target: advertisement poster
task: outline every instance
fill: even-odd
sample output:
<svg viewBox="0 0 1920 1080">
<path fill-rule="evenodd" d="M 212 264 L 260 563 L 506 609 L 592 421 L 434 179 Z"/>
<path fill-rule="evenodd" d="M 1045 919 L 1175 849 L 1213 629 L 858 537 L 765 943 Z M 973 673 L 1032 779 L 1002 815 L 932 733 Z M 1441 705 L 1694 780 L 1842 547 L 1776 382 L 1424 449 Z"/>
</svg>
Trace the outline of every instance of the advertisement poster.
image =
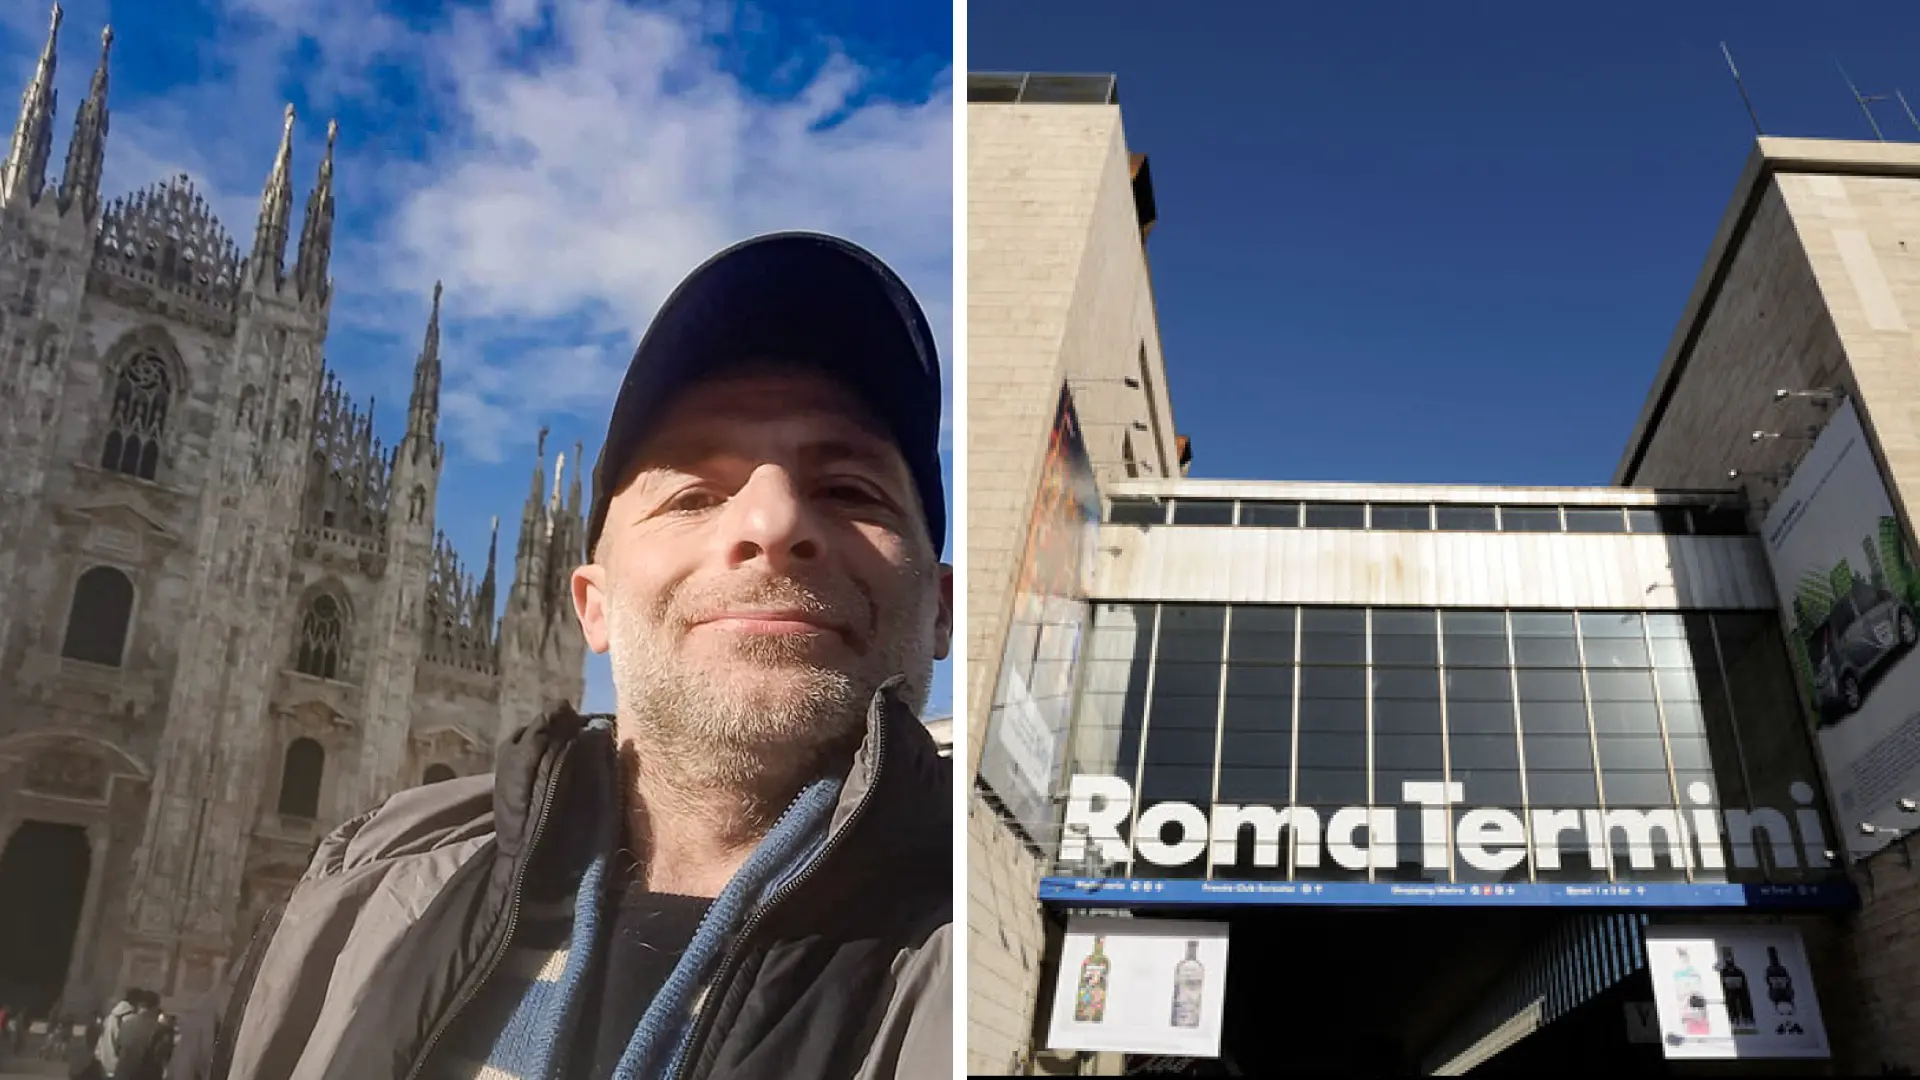
<svg viewBox="0 0 1920 1080">
<path fill-rule="evenodd" d="M 1788 926 L 1649 926 L 1645 937 L 1662 1049 L 1668 1059 L 1827 1058 L 1830 1052 L 1811 973 L 1798 930 Z"/>
<path fill-rule="evenodd" d="M 1074 916 L 1068 922 L 1056 984 L 1048 1044 L 1052 1050 L 1099 1051 L 1216 1059 L 1220 1051 L 1228 945 L 1228 925 L 1220 923 L 1086 916 Z"/>
<path fill-rule="evenodd" d="M 1084 597 L 1099 526 L 1100 498 L 1069 391 L 1063 386 L 1048 444 L 1014 596 L 1014 609 L 989 719 L 979 775 L 1034 844 L 1056 826 L 1051 789 L 1064 761 L 1079 655 L 1092 616 Z"/>
<path fill-rule="evenodd" d="M 1843 403 L 1812 445 L 1766 518 L 1763 533 L 1787 631 L 1789 650 L 1809 713 L 1815 720 L 1830 786 L 1846 832 L 1861 821 L 1884 825 L 1898 821 L 1893 800 L 1920 789 L 1920 666 L 1912 655 L 1920 630 L 1920 577 L 1915 571 L 1911 544 L 1900 526 L 1852 402 Z"/>
</svg>

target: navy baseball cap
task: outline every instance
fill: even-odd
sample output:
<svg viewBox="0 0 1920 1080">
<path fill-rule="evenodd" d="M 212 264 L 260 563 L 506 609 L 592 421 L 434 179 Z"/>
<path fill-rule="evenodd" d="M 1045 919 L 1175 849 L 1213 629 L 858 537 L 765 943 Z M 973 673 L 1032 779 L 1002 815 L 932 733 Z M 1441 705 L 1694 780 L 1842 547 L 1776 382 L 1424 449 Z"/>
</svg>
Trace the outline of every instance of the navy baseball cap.
<svg viewBox="0 0 1920 1080">
<path fill-rule="evenodd" d="M 634 458 L 681 391 L 743 360 L 765 360 L 815 368 L 842 381 L 886 425 L 904 460 L 923 504 L 929 536 L 936 553 L 944 549 L 946 522 L 940 460 L 941 380 L 937 350 L 924 312 L 901 279 L 872 253 L 846 240 L 817 233 L 782 232 L 745 240 L 714 255 L 684 279 L 658 311 L 637 347 L 619 392 L 593 474 L 593 499 L 587 534 L 589 558 L 597 546 L 612 498 L 632 468 Z"/>
</svg>

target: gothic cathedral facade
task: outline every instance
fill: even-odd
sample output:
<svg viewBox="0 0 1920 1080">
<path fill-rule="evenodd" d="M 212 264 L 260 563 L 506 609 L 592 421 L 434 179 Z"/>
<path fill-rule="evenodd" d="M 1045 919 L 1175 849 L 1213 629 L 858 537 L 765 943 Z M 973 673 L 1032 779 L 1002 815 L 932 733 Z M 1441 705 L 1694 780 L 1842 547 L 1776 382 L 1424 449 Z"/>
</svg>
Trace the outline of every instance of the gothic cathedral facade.
<svg viewBox="0 0 1920 1080">
<path fill-rule="evenodd" d="M 323 832 L 404 787 L 489 770 L 495 742 L 555 700 L 581 701 L 585 647 L 569 603 L 568 572 L 584 556 L 579 461 L 563 493 L 564 454 L 544 483 L 544 445 L 523 510 L 510 581 L 497 583 L 494 548 L 476 581 L 434 523 L 445 448 L 439 440 L 439 288 L 416 362 L 405 433 L 389 452 L 327 364 L 334 132 L 299 223 L 291 174 L 292 108 L 268 176 L 250 249 L 242 250 L 184 175 L 110 201 L 99 190 L 108 132 L 108 31 L 57 180 L 51 178 L 58 7 L 0 170 L 0 1004 L 42 1016 L 58 1008 L 91 1013 L 127 985 L 154 988 L 179 1008 L 213 986 L 266 907 L 289 891 Z"/>
</svg>

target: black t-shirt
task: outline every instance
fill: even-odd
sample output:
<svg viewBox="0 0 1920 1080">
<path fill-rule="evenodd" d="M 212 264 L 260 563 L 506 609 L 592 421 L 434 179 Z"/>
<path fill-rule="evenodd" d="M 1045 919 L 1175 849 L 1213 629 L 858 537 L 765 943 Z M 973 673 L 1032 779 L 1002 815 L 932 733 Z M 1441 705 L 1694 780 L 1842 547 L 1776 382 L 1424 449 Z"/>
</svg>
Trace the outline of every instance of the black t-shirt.
<svg viewBox="0 0 1920 1080">
<path fill-rule="evenodd" d="M 628 885 L 619 896 L 614 917 L 585 1000 L 570 1074 L 600 1080 L 610 1079 L 641 1019 L 685 952 L 711 904 L 710 898 L 648 892 L 637 885 Z"/>
</svg>

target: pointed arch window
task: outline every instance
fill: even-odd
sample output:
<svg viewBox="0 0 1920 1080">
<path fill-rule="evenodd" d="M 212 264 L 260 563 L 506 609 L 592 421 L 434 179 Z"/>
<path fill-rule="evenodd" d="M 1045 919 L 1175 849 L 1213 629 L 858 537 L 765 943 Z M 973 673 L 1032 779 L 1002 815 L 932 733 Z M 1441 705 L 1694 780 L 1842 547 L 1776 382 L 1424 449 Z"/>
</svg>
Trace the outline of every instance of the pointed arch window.
<svg viewBox="0 0 1920 1080">
<path fill-rule="evenodd" d="M 81 575 L 75 585 L 62 651 L 62 657 L 109 666 L 120 667 L 131 619 L 134 597 L 133 584 L 126 574 L 114 567 L 93 567 Z"/>
<path fill-rule="evenodd" d="M 317 818 L 321 783 L 324 770 L 325 752 L 319 743 L 311 738 L 303 737 L 293 740 L 285 753 L 277 810 L 281 816 L 308 819 Z"/>
<path fill-rule="evenodd" d="M 116 380 L 109 414 L 108 431 L 101 455 L 101 468 L 148 480 L 155 479 L 172 400 L 172 380 L 164 361 L 150 351 L 134 355 L 121 369 Z"/>
<path fill-rule="evenodd" d="M 295 660 L 296 671 L 329 680 L 340 678 L 345 666 L 345 622 L 343 606 L 336 597 L 324 594 L 313 599 L 303 615 Z"/>
<path fill-rule="evenodd" d="M 426 767 L 423 776 L 423 785 L 429 785 L 456 778 L 456 774 L 451 767 L 443 763 L 435 763 Z"/>
</svg>

